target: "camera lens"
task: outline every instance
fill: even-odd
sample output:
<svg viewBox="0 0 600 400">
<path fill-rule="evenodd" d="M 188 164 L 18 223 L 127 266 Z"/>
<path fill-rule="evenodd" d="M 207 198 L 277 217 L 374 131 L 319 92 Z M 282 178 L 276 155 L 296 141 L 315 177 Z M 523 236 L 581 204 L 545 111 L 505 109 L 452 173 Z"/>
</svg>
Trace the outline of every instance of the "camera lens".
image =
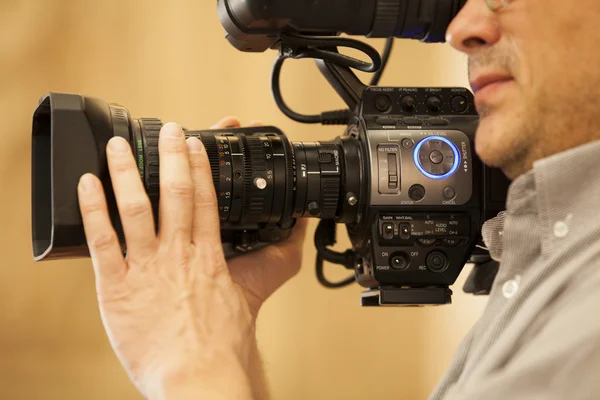
<svg viewBox="0 0 600 400">
<path fill-rule="evenodd" d="M 223 131 L 218 132 L 202 131 L 185 131 L 186 137 L 197 137 L 204 144 L 210 163 L 213 181 L 217 196 L 220 218 L 222 222 L 258 223 L 263 222 L 277 222 L 291 218 L 292 213 L 294 172 L 293 167 L 293 156 L 290 143 L 282 136 L 256 130 L 255 134 L 248 134 Z M 135 149 L 139 160 L 143 160 L 140 171 L 153 206 L 157 212 L 159 199 L 159 168 L 158 139 L 162 122 L 156 119 L 143 118 L 138 120 L 132 120 L 133 133 L 142 144 Z"/>
<path fill-rule="evenodd" d="M 320 142 L 291 142 L 275 127 L 246 128 L 194 131 L 184 130 L 186 137 L 195 137 L 202 141 L 209 159 L 213 183 L 217 197 L 223 242 L 266 242 L 280 240 L 278 228 L 290 229 L 295 218 L 306 217 L 352 221 L 358 212 L 358 201 L 344 202 L 346 193 L 360 193 L 360 148 L 356 139 L 349 137 Z M 68 94 L 52 93 L 43 98 L 34 114 L 32 134 L 33 138 L 32 237 L 34 256 L 37 260 L 89 255 L 76 195 L 77 182 L 84 173 L 91 172 L 99 177 L 106 191 L 109 213 L 120 240 L 125 241 L 108 170 L 105 149 L 111 137 L 121 136 L 129 142 L 157 221 L 160 195 L 160 163 L 158 145 L 162 121 L 151 118 L 133 119 L 123 106 L 106 104 L 101 100 Z M 77 155 L 68 155 L 73 146 L 78 149 Z"/>
<path fill-rule="evenodd" d="M 294 217 L 315 217 L 327 219 L 336 217 L 341 198 L 342 174 L 342 152 L 339 146 L 332 142 L 290 142 L 283 136 L 267 133 L 262 134 L 259 127 L 254 134 L 236 133 L 236 131 L 216 133 L 209 131 L 186 131 L 186 137 L 197 137 L 203 142 L 209 158 L 218 201 L 221 221 L 251 223 L 277 222 Z M 158 205 L 159 185 L 158 137 L 162 124 L 158 119 L 139 119 L 141 139 L 145 142 L 146 161 L 144 173 L 149 194 L 153 205 Z"/>
</svg>

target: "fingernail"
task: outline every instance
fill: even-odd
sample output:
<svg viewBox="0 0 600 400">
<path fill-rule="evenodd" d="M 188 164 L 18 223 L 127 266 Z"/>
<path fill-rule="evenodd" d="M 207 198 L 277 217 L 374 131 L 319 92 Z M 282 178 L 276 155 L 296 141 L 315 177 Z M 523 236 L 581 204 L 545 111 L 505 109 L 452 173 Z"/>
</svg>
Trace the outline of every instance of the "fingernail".
<svg viewBox="0 0 600 400">
<path fill-rule="evenodd" d="M 203 144 L 198 138 L 192 137 L 186 140 L 186 142 L 188 147 L 188 151 L 191 153 L 199 153 L 203 151 Z"/>
<path fill-rule="evenodd" d="M 162 133 L 166 135 L 167 136 L 174 137 L 178 137 L 183 136 L 183 132 L 181 127 L 177 124 L 172 122 L 168 122 L 170 123 L 165 124 L 162 129 Z"/>
<path fill-rule="evenodd" d="M 120 153 L 124 153 L 128 151 L 129 149 L 129 145 L 125 139 L 121 137 L 113 137 L 109 142 L 110 150 L 114 152 Z"/>
<path fill-rule="evenodd" d="M 92 174 L 86 174 L 81 177 L 80 182 L 81 189 L 85 192 L 91 192 L 95 189 L 96 185 L 96 180 Z"/>
</svg>

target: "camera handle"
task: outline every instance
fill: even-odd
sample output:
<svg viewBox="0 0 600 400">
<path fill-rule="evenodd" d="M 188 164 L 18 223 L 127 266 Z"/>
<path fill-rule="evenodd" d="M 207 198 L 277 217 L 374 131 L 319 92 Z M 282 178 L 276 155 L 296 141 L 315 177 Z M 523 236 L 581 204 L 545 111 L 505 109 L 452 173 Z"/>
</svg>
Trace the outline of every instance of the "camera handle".
<svg viewBox="0 0 600 400">
<path fill-rule="evenodd" d="M 275 61 L 272 71 L 271 85 L 274 98 L 277 105 L 282 112 L 291 119 L 298 122 L 310 124 L 337 125 L 347 125 L 358 112 L 358 108 L 364 91 L 368 88 L 350 69 L 354 69 L 374 74 L 371 86 L 377 85 L 389 60 L 393 46 L 393 38 L 388 38 L 382 56 L 371 45 L 352 39 L 333 37 L 317 37 L 288 33 L 281 33 L 279 47 L 280 53 Z M 289 58 L 296 59 L 315 58 L 318 67 L 329 83 L 348 106 L 348 109 L 324 112 L 319 115 L 302 115 L 291 110 L 284 101 L 281 93 L 280 78 L 283 62 Z M 338 53 L 338 47 L 352 48 L 366 54 L 370 59 L 371 63 Z"/>
<path fill-rule="evenodd" d="M 357 107 L 358 108 L 364 92 L 368 86 L 362 83 L 350 68 L 338 65 L 329 61 L 323 60 L 316 60 L 316 63 L 320 71 L 329 83 L 348 106 L 350 110 L 352 110 L 356 113 L 358 113 Z"/>
</svg>

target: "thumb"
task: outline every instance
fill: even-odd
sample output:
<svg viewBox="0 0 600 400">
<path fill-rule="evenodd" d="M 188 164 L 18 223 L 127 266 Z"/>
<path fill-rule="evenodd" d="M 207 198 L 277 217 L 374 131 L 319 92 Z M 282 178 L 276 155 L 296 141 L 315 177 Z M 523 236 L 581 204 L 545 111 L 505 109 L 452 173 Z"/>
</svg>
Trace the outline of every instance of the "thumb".
<svg viewBox="0 0 600 400">
<path fill-rule="evenodd" d="M 229 268 L 234 281 L 249 290 L 263 301 L 276 291 L 280 286 L 299 272 L 302 262 L 303 247 L 308 221 L 303 219 L 297 221 L 291 236 L 283 242 L 269 246 L 258 251 L 229 261 Z"/>
</svg>

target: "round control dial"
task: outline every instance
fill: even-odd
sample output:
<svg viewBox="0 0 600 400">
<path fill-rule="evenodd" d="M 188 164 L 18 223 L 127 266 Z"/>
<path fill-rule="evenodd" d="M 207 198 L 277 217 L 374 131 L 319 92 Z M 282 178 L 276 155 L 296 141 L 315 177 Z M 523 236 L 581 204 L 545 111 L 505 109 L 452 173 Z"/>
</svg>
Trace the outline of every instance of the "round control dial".
<svg viewBox="0 0 600 400">
<path fill-rule="evenodd" d="M 386 113 L 390 110 L 392 105 L 392 101 L 390 97 L 384 94 L 381 94 L 377 96 L 376 95 L 374 103 L 375 107 L 379 112 Z"/>
<path fill-rule="evenodd" d="M 402 108 L 405 112 L 412 112 L 416 111 L 416 100 L 413 96 L 407 95 L 403 96 L 400 100 L 400 104 Z"/>
<path fill-rule="evenodd" d="M 414 162 L 421 173 L 429 178 L 437 180 L 448 178 L 456 172 L 460 164 L 460 154 L 455 144 L 449 140 L 445 138 L 437 136 L 431 136 L 419 142 L 414 151 Z"/>
<path fill-rule="evenodd" d="M 392 268 L 396 270 L 407 270 L 410 265 L 410 259 L 407 254 L 400 252 L 401 253 L 396 253 L 391 256 L 389 261 Z"/>
<path fill-rule="evenodd" d="M 458 96 L 453 97 L 451 101 L 451 107 L 453 111 L 459 113 L 463 113 L 467 111 L 469 105 L 467 100 L 464 96 L 460 95 L 456 95 Z"/>
<path fill-rule="evenodd" d="M 436 113 L 441 111 L 442 109 L 442 102 L 440 98 L 436 96 L 432 96 L 427 99 L 427 106 L 429 110 Z"/>
<path fill-rule="evenodd" d="M 427 268 L 433 272 L 439 273 L 443 272 L 447 269 L 449 265 L 448 260 L 445 254 L 439 251 L 432 251 L 428 256 L 426 262 Z"/>
</svg>

